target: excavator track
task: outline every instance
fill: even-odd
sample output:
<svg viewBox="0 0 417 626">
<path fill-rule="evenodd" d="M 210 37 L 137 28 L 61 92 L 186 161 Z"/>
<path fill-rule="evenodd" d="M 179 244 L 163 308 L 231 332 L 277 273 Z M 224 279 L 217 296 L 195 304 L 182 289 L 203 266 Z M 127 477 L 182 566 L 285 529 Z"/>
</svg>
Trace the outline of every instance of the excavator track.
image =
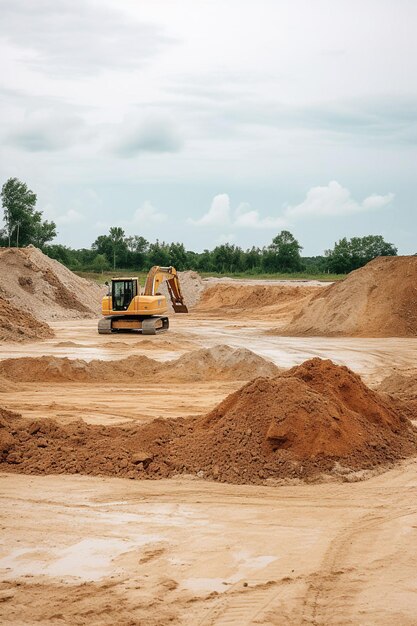
<svg viewBox="0 0 417 626">
<path fill-rule="evenodd" d="M 98 333 L 101 334 L 111 334 L 112 330 L 111 323 L 111 318 L 108 318 L 104 317 L 99 320 L 98 325 Z"/>
<path fill-rule="evenodd" d="M 98 334 L 107 334 L 125 332 L 140 332 L 144 335 L 156 335 L 169 329 L 169 318 L 165 316 L 153 316 L 148 318 L 118 317 L 104 317 L 99 320 L 98 325 Z"/>
<path fill-rule="evenodd" d="M 168 317 L 162 316 L 154 316 L 147 319 L 142 320 L 142 335 L 154 335 L 161 332 L 168 330 L 169 326 L 169 321 Z"/>
</svg>

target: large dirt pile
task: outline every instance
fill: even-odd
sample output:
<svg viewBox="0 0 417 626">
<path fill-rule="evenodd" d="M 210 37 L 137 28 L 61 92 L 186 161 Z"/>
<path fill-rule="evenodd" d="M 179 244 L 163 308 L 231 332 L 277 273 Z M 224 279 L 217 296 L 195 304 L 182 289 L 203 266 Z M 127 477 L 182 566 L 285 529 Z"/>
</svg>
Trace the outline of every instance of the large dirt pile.
<svg viewBox="0 0 417 626">
<path fill-rule="evenodd" d="M 221 316 L 238 317 L 242 319 L 242 315 L 253 318 L 268 318 L 287 317 L 300 310 L 301 306 L 323 290 L 323 286 L 295 285 L 234 284 L 230 282 L 219 282 L 205 289 L 195 310 L 205 316 L 217 317 Z"/>
<path fill-rule="evenodd" d="M 329 361 L 314 359 L 274 379 L 256 378 L 228 397 L 215 409 L 203 417 L 172 420 L 157 420 L 141 426 L 111 427 L 87 425 L 82 420 L 63 427 L 50 420 L 27 421 L 9 412 L 0 412 L 0 462 L 3 470 L 27 473 L 84 473 L 126 476 L 133 478 L 158 478 L 187 473 L 231 483 L 262 483 L 265 479 L 299 478 L 308 479 L 320 477 L 324 473 L 368 469 L 385 466 L 417 452 L 416 431 L 395 403 L 366 387 L 354 373 Z"/>
<path fill-rule="evenodd" d="M 0 292 L 3 297 L 20 310 L 31 313 L 35 318 L 44 322 L 69 319 L 97 317 L 100 313 L 102 290 L 98 285 L 79 277 L 57 261 L 49 258 L 36 248 L 30 246 L 26 248 L 0 248 Z"/>
<path fill-rule="evenodd" d="M 388 337 L 417 336 L 417 255 L 406 257 L 380 257 L 372 261 L 362 268 L 351 273 L 342 281 L 333 284 L 318 294 L 295 315 L 292 321 L 281 333 L 286 335 L 331 336 L 341 335 L 347 336 Z"/>
<path fill-rule="evenodd" d="M 23 342 L 43 339 L 54 336 L 52 329 L 46 324 L 36 319 L 29 313 L 23 310 L 18 309 L 9 302 L 0 296 L 0 342 Z"/>
<path fill-rule="evenodd" d="M 193 431 L 184 437 L 172 451 L 171 459 L 189 471 L 202 471 L 206 474 L 231 482 L 252 482 L 269 477 L 306 476 L 333 469 L 335 460 L 351 469 L 371 468 L 417 452 L 415 433 L 408 420 L 403 417 L 396 405 L 366 387 L 358 376 L 346 368 L 315 358 L 272 380 L 263 378 L 255 379 L 228 397 L 207 416 L 197 419 Z"/>
<path fill-rule="evenodd" d="M 119 382 L 132 383 L 147 380 L 157 380 L 157 376 L 171 376 L 171 380 L 178 382 L 189 382 L 209 380 L 248 380 L 255 376 L 273 376 L 278 374 L 279 370 L 273 363 L 246 349 L 229 347 L 225 344 L 208 349 L 195 350 L 171 361 L 161 362 L 149 358 L 143 355 L 129 357 L 119 361 L 81 360 L 48 356 L 13 358 L 0 361 L 0 377 L 15 382 L 81 382 L 85 383 L 100 382 Z"/>
</svg>

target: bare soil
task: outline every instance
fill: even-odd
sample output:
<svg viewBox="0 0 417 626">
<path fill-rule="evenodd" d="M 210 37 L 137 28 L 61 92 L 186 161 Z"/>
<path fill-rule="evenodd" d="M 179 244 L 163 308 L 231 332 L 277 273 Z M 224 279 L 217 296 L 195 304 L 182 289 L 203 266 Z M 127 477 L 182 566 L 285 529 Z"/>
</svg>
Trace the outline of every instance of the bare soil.
<svg viewBox="0 0 417 626">
<path fill-rule="evenodd" d="M 16 342 L 20 343 L 53 337 L 54 334 L 51 328 L 45 323 L 38 320 L 29 313 L 16 307 L 6 299 L 0 296 L 0 318 L 1 322 L 0 329 L 0 342 Z"/>
<path fill-rule="evenodd" d="M 27 313 L 46 324 L 54 320 L 61 320 L 97 317 L 100 312 L 103 289 L 96 284 L 79 277 L 58 262 L 48 257 L 36 248 L 30 246 L 26 248 L 0 248 L 0 289 L 2 296 L 20 311 Z"/>
<path fill-rule="evenodd" d="M 215 306 L 186 315 L 172 315 L 169 334 L 146 338 L 136 335 L 97 336 L 95 319 L 61 319 L 49 322 L 56 336 L 26 343 L 1 343 L 0 359 L 7 360 L 0 378 L 0 406 L 5 407 L 0 449 L 6 471 L 0 474 L 2 544 L 0 548 L 0 623 L 5 624 L 91 624 L 211 626 L 283 625 L 345 626 L 414 626 L 417 607 L 414 582 L 417 563 L 414 534 L 417 523 L 414 435 L 409 419 L 416 417 L 414 386 L 417 340 L 413 335 L 384 338 L 287 336 L 267 334 L 271 326 L 282 329 L 314 295 L 308 285 L 272 301 L 262 284 L 238 284 L 245 289 L 216 310 Z M 35 286 L 24 277 L 18 285 L 25 297 L 34 297 Z M 219 281 L 223 296 L 232 293 L 225 281 Z M 313 361 L 297 368 L 314 356 L 334 362 Z M 396 309 L 390 305 L 385 314 L 397 318 Z M 269 374 L 255 369 L 269 367 Z"/>
<path fill-rule="evenodd" d="M 346 279 L 333 284 L 319 293 L 303 307 L 299 313 L 295 313 L 293 320 L 280 332 L 289 335 L 306 335 L 382 337 L 417 337 L 417 256 L 407 257 L 379 257 L 360 269 L 349 274 Z"/>
</svg>

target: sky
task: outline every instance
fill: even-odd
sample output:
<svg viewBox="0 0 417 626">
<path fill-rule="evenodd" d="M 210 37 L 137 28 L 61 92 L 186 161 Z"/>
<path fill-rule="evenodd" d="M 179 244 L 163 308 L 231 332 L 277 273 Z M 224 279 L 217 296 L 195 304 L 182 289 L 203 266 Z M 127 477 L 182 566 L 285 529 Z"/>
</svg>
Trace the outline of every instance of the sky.
<svg viewBox="0 0 417 626">
<path fill-rule="evenodd" d="M 417 253 L 417 37 L 417 2 L 411 0 L 79 0 L 0 0 L 0 185 L 13 176 L 25 182 L 38 196 L 38 209 L 58 226 L 57 243 L 85 248 L 112 226 L 122 226 L 127 235 L 138 234 L 149 240 L 182 241 L 187 249 L 199 251 L 227 242 L 246 247 L 268 245 L 280 230 L 290 230 L 298 239 L 306 256 L 321 254 L 341 238 L 378 234 L 397 246 L 400 254 Z"/>
</svg>

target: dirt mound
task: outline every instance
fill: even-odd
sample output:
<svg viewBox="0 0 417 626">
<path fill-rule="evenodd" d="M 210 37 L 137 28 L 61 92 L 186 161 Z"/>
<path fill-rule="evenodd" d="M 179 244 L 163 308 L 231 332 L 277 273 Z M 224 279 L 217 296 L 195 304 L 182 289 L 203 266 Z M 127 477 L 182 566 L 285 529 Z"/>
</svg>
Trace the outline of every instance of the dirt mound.
<svg viewBox="0 0 417 626">
<path fill-rule="evenodd" d="M 354 373 L 329 361 L 314 359 L 274 379 L 257 378 L 226 398 L 218 407 L 204 417 L 169 420 L 159 419 L 144 425 L 124 427 L 93 426 L 78 421 L 63 427 L 50 420 L 27 421 L 11 413 L 0 413 L 0 462 L 3 470 L 28 473 L 84 473 L 126 476 L 133 478 L 160 478 L 186 473 L 233 483 L 260 483 L 269 478 L 318 478 L 325 472 L 345 472 L 383 467 L 417 452 L 416 431 L 404 416 L 396 403 L 368 389 Z"/>
<path fill-rule="evenodd" d="M 341 336 L 394 337 L 417 336 L 417 255 L 406 257 L 380 257 L 372 261 L 362 268 L 353 272 L 344 280 L 333 284 L 314 297 L 293 319 L 281 334 L 311 336 Z"/>
<path fill-rule="evenodd" d="M 202 295 L 200 301 L 194 310 L 207 316 L 221 317 L 226 313 L 228 317 L 233 317 L 245 315 L 254 318 L 274 318 L 292 315 L 299 310 L 301 306 L 307 302 L 315 295 L 323 290 L 323 286 L 295 285 L 234 284 L 231 282 L 220 282 L 207 288 Z"/>
<path fill-rule="evenodd" d="M 48 356 L 13 358 L 0 361 L 0 377 L 16 382 L 103 382 L 124 382 L 131 383 L 154 379 L 158 375 L 171 375 L 173 380 L 180 382 L 189 382 L 220 379 L 225 380 L 248 380 L 254 376 L 275 376 L 280 370 L 273 364 L 247 349 L 233 349 L 225 344 L 208 349 L 195 350 L 172 361 L 160 362 L 142 355 L 129 357 L 119 361 L 82 360 Z"/>
<path fill-rule="evenodd" d="M 194 271 L 184 271 L 178 273 L 181 291 L 186 305 L 189 310 L 193 309 L 199 301 L 202 293 L 206 286 L 200 275 Z M 167 298 L 168 311 L 170 314 L 174 312 L 172 306 L 166 283 L 165 282 L 160 285 L 159 291 Z"/>
<path fill-rule="evenodd" d="M 30 246 L 26 248 L 0 248 L 0 289 L 2 296 L 19 309 L 31 313 L 36 319 L 46 322 L 57 320 L 97 317 L 100 313 L 102 290 L 98 285 L 77 276 L 57 261 L 49 258 L 36 248 Z"/>
<path fill-rule="evenodd" d="M 393 396 L 404 398 L 417 399 L 417 371 L 413 371 L 401 372 L 397 371 L 385 378 L 380 384 L 378 388 L 379 391 L 387 393 Z"/>
<path fill-rule="evenodd" d="M 279 368 L 269 361 L 247 349 L 241 348 L 234 349 L 226 345 L 219 345 L 208 349 L 201 349 L 185 354 L 178 359 L 167 364 L 166 369 L 174 374 L 176 379 L 188 382 L 212 379 L 231 380 L 249 380 L 255 376 L 274 376 L 278 374 Z"/>
<path fill-rule="evenodd" d="M 54 336 L 52 329 L 46 324 L 36 319 L 29 313 L 23 310 L 18 309 L 5 299 L 0 296 L 0 342 L 25 342 L 48 338 Z"/>
<path fill-rule="evenodd" d="M 206 474 L 231 482 L 256 482 L 268 477 L 309 476 L 324 471 L 331 471 L 336 461 L 351 469 L 369 469 L 417 452 L 415 434 L 408 420 L 403 417 L 396 405 L 367 388 L 359 377 L 345 367 L 336 366 L 330 361 L 313 359 L 272 380 L 263 378 L 252 381 L 228 397 L 206 417 L 197 419 L 193 431 L 184 437 L 172 454 L 177 463 L 183 463 L 187 471 L 202 471 Z"/>
<path fill-rule="evenodd" d="M 401 372 L 394 372 L 383 380 L 378 387 L 379 392 L 388 394 L 399 405 L 410 420 L 417 420 L 417 370 L 411 370 L 413 371 Z"/>
<path fill-rule="evenodd" d="M 71 359 L 64 357 L 44 356 L 40 357 L 27 357 L 7 359 L 0 361 L 0 374 L 3 378 L 17 382 L 38 382 L 42 383 L 69 382 L 133 382 L 143 379 L 144 376 L 156 373 L 161 364 L 144 356 L 136 356 L 117 361 L 102 361 L 98 360 L 86 361 L 79 359 Z"/>
</svg>

